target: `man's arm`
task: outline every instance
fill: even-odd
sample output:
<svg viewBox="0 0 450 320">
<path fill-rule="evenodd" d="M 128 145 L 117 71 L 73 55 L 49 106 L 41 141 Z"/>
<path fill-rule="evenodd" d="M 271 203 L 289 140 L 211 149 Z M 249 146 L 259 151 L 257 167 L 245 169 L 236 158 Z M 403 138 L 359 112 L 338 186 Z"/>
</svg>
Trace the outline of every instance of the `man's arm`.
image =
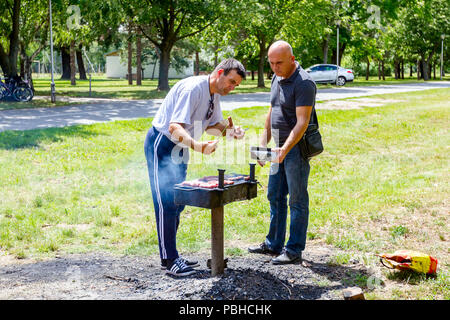
<svg viewBox="0 0 450 320">
<path fill-rule="evenodd" d="M 297 122 L 287 139 L 281 148 L 277 148 L 272 151 L 278 152 L 278 158 L 273 162 L 281 163 L 284 159 L 288 152 L 299 142 L 306 130 L 308 126 L 312 110 L 312 106 L 296 106 L 296 114 Z"/>
<path fill-rule="evenodd" d="M 270 107 L 268 113 L 267 113 L 264 125 L 264 129 L 263 133 L 260 138 L 260 146 L 263 147 L 267 147 L 267 145 L 271 139 L 271 115 L 272 107 Z M 262 167 L 264 166 L 266 162 L 258 160 L 258 164 Z"/>
<path fill-rule="evenodd" d="M 234 127 L 233 122 L 231 116 L 228 118 L 218 122 L 215 124 L 206 128 L 206 132 L 211 135 L 218 136 L 222 136 L 226 135 L 225 129 L 230 129 Z"/>
<path fill-rule="evenodd" d="M 208 126 L 205 131 L 209 134 L 215 136 L 224 136 L 225 134 L 225 128 L 229 127 L 227 126 L 226 126 L 220 122 L 219 122 L 212 126 Z"/>
<path fill-rule="evenodd" d="M 194 150 L 195 151 L 200 152 L 206 154 L 210 154 L 215 151 L 217 145 L 217 141 L 213 142 L 208 141 L 202 142 L 197 141 L 191 137 L 184 127 L 182 123 L 171 122 L 169 126 L 169 131 L 173 139 Z"/>
<path fill-rule="evenodd" d="M 230 138 L 238 139 L 242 139 L 245 135 L 245 131 L 239 126 L 234 126 L 231 116 L 228 117 L 228 118 L 219 122 L 212 126 L 207 126 L 206 131 L 208 134 L 220 137 L 222 136 L 226 136 Z"/>
<path fill-rule="evenodd" d="M 267 113 L 265 121 L 263 134 L 261 135 L 260 142 L 260 146 L 265 147 L 266 147 L 269 142 L 271 139 L 271 115 L 272 107 L 270 107 L 268 113 Z"/>
</svg>

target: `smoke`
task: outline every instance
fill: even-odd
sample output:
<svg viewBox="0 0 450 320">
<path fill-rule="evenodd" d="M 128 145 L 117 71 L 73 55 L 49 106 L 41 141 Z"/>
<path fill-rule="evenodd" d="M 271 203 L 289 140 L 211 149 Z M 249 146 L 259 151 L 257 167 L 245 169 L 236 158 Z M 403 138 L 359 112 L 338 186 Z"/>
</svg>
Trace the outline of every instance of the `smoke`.
<svg viewBox="0 0 450 320">
<path fill-rule="evenodd" d="M 247 131 L 245 135 L 242 139 L 234 139 L 232 136 L 233 129 L 227 129 L 225 137 L 220 136 L 223 133 L 218 130 L 214 129 L 207 132 L 212 135 L 211 140 L 219 140 L 216 151 L 209 155 L 205 155 L 201 153 L 201 150 L 193 150 L 185 145 L 183 141 L 176 143 L 171 152 L 171 161 L 175 164 L 179 164 L 210 165 L 222 166 L 227 165 L 238 165 L 247 166 L 249 162 L 255 162 L 255 160 L 251 158 L 250 151 L 250 147 L 255 146 L 259 146 L 261 143 L 261 138 L 263 134 L 263 129 Z M 201 120 L 194 122 L 194 139 L 200 140 L 204 131 Z M 269 142 L 265 142 L 266 146 Z"/>
</svg>

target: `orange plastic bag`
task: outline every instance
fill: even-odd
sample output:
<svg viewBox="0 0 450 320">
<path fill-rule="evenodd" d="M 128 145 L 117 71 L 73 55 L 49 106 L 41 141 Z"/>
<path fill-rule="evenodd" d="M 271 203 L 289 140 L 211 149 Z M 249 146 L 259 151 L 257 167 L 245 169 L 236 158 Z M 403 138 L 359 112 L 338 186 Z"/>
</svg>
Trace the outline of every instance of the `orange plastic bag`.
<svg viewBox="0 0 450 320">
<path fill-rule="evenodd" d="M 438 260 L 433 257 L 423 253 L 411 250 L 398 250 L 391 254 L 379 254 L 380 260 L 382 264 L 388 268 L 392 269 L 407 270 L 412 270 L 423 273 L 428 274 L 435 274 L 437 271 Z"/>
</svg>

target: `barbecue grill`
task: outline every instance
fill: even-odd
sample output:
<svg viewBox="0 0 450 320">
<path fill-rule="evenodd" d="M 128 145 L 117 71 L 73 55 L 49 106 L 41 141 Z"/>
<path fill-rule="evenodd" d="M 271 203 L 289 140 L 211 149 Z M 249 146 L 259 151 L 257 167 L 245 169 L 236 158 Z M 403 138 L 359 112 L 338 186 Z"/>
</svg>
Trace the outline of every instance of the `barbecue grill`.
<svg viewBox="0 0 450 320">
<path fill-rule="evenodd" d="M 255 164 L 250 163 L 250 175 L 231 174 L 225 175 L 225 169 L 218 169 L 218 177 L 217 175 L 218 186 L 213 188 L 207 188 L 199 186 L 192 186 L 181 183 L 174 186 L 174 200 L 177 205 L 185 205 L 211 209 L 211 248 L 212 252 L 211 259 L 211 272 L 213 276 L 223 274 L 225 265 L 224 258 L 224 231 L 223 227 L 224 205 L 229 203 L 238 201 L 249 200 L 257 196 L 257 181 L 255 178 Z M 233 180 L 234 184 L 225 184 L 225 180 Z M 203 180 L 206 181 L 211 180 L 211 176 Z M 202 182 L 202 179 L 197 180 Z"/>
</svg>

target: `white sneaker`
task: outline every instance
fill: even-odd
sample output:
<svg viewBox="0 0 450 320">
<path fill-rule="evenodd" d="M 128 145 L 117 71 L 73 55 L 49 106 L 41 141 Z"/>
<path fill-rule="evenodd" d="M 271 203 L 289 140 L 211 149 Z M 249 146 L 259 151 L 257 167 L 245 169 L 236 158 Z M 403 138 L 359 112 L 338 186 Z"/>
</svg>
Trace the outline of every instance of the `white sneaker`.
<svg viewBox="0 0 450 320">
<path fill-rule="evenodd" d="M 180 258 L 175 259 L 170 266 L 169 264 L 166 271 L 166 273 L 179 277 L 188 276 L 198 272 L 189 266 L 185 263 L 184 259 Z"/>
</svg>

